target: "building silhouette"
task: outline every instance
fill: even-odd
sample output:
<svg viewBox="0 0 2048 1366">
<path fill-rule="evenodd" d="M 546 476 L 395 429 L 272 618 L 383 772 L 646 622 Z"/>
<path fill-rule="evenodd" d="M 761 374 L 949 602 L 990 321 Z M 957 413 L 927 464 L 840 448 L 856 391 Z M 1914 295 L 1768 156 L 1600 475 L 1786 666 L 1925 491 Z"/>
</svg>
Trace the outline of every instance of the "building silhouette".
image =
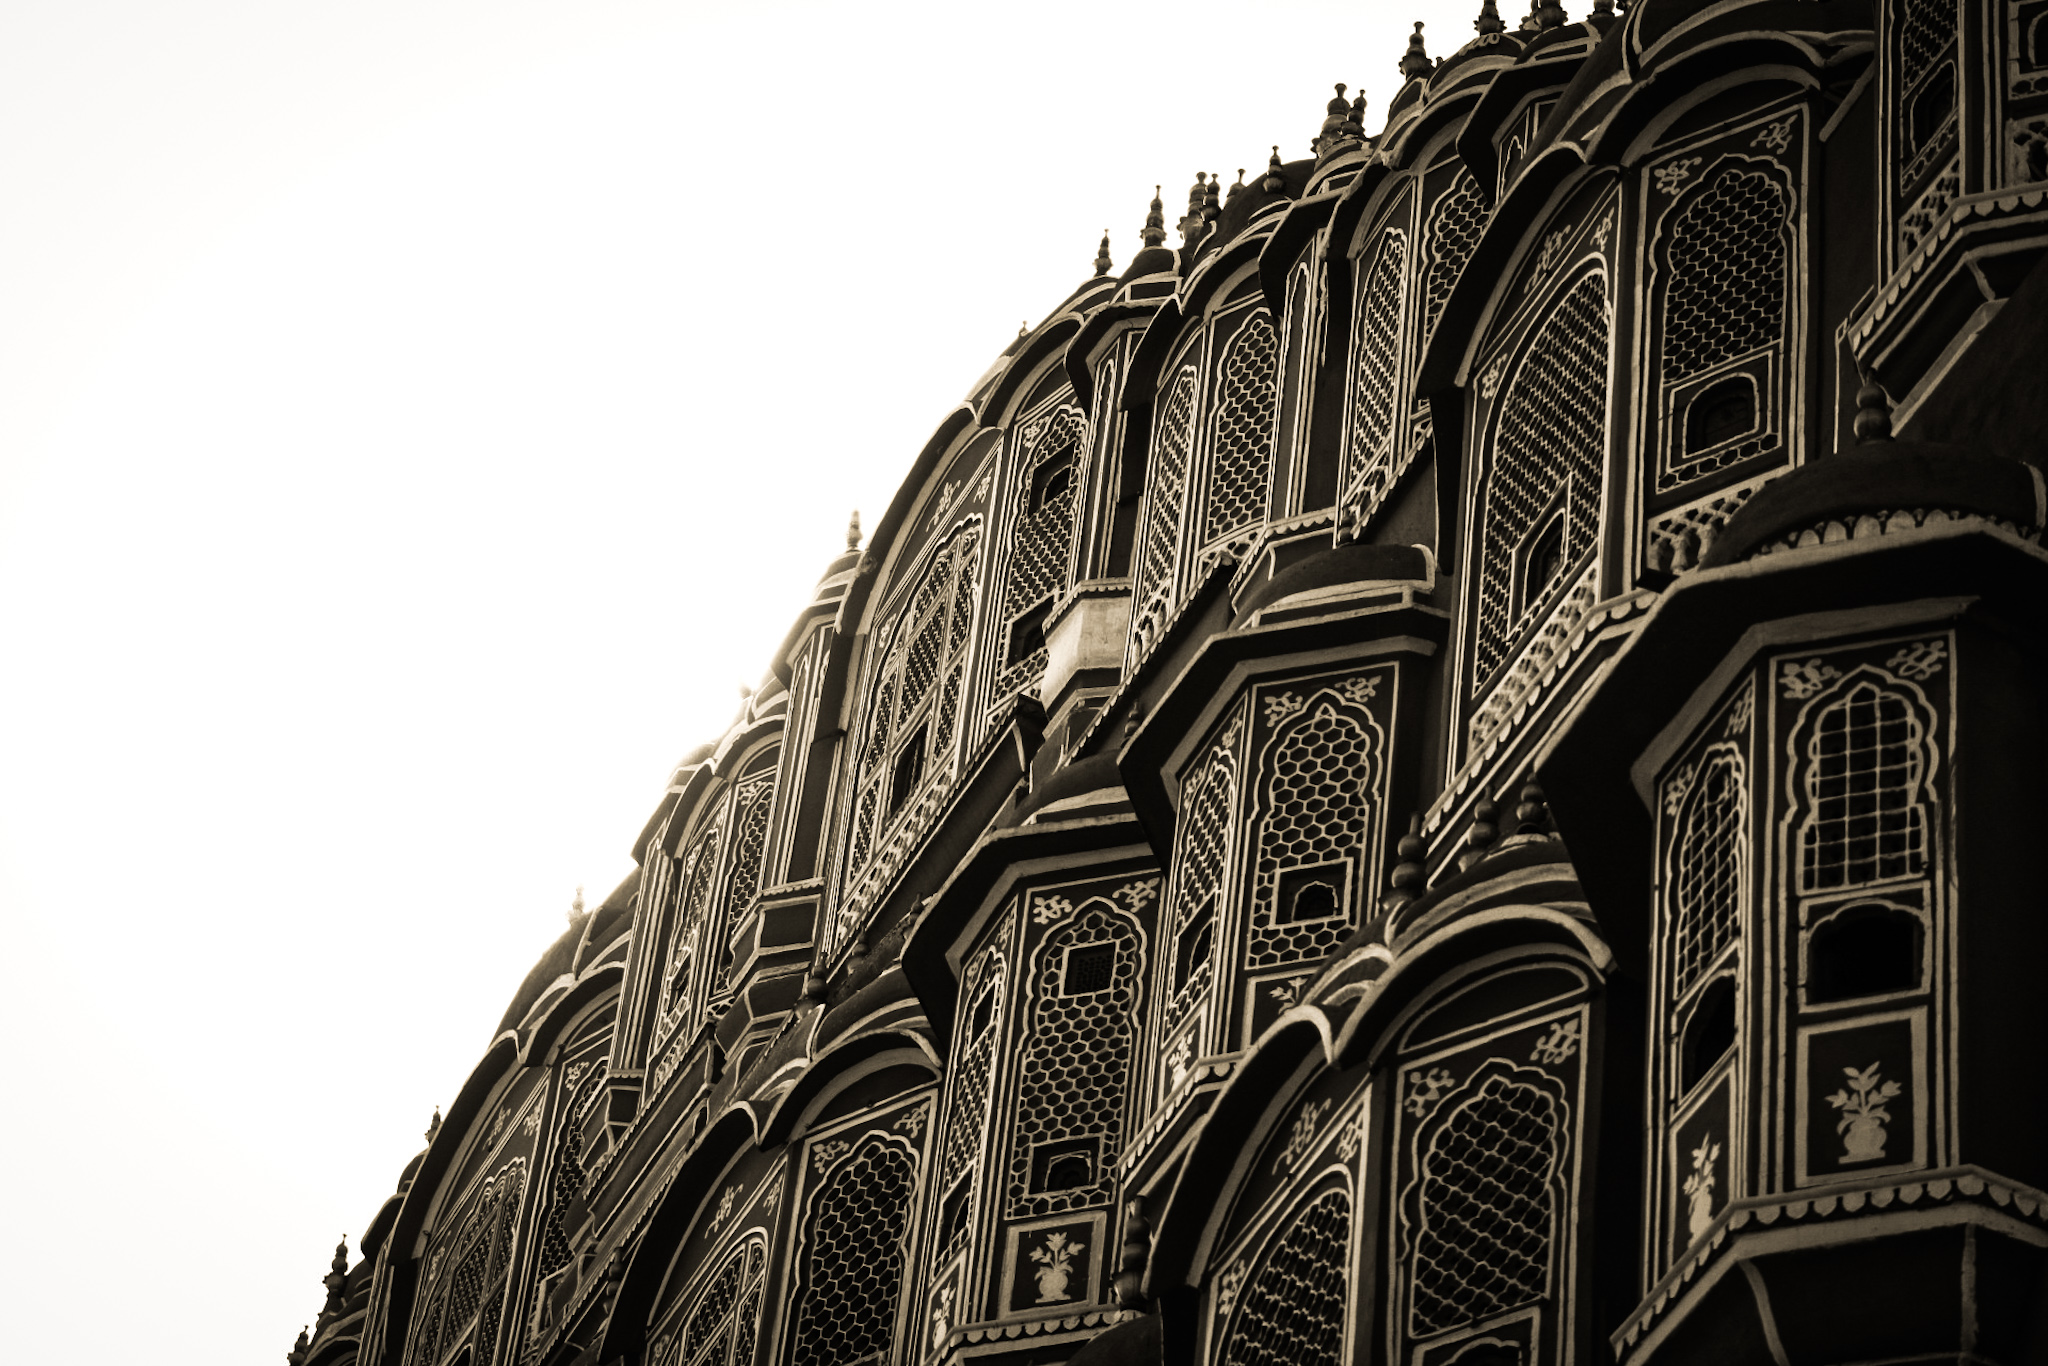
<svg viewBox="0 0 2048 1366">
<path fill-rule="evenodd" d="M 573 924 L 520 985 L 489 1049 L 350 1255 L 340 1248 L 298 1366 L 1048 1366 L 1052 1363 L 2036 1363 L 2048 1360 L 2048 903 L 2033 855 L 2044 821 L 2048 355 L 2048 0 L 1645 0 L 1570 20 L 1549 2 L 1512 27 L 1487 0 L 1471 43 L 1437 61 L 1416 29 L 1378 135 L 1339 85 L 1310 151 L 1227 186 L 1198 175 L 1172 247 L 1158 197 L 1128 269 L 1108 256 L 941 421 L 865 545 L 851 533 L 730 731 L 682 762 L 633 846 L 639 871 Z"/>
</svg>

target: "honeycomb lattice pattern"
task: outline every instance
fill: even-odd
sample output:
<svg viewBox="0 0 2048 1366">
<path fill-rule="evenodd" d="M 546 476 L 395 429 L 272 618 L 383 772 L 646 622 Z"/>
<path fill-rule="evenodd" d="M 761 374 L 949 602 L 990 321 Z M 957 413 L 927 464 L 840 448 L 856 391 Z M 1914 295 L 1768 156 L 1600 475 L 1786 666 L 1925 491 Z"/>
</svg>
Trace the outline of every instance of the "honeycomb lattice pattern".
<svg viewBox="0 0 2048 1366">
<path fill-rule="evenodd" d="M 1239 535 L 1263 521 L 1268 491 L 1277 400 L 1278 340 L 1269 314 L 1260 309 L 1240 328 L 1230 343 L 1219 371 L 1220 390 L 1212 465 L 1205 493 L 1202 544 L 1206 547 Z"/>
<path fill-rule="evenodd" d="M 601 1096 L 608 1069 L 602 1061 L 593 1063 L 575 1088 L 563 1110 L 557 1129 L 558 1147 L 548 1178 L 548 1208 L 541 1227 L 535 1273 L 536 1295 L 544 1293 L 546 1282 L 570 1264 L 573 1254 L 565 1220 L 569 1203 L 581 1190 L 586 1174 L 584 1158 L 585 1131 L 582 1123 Z"/>
<path fill-rule="evenodd" d="M 1392 431 L 1398 370 L 1407 238 L 1399 229 L 1385 229 L 1358 286 L 1354 328 L 1350 434 L 1345 488 L 1371 502 L 1383 492 L 1390 461 L 1384 448 Z"/>
<path fill-rule="evenodd" d="M 1244 1289 L 1220 1357 L 1227 1366 L 1342 1366 L 1345 1306 L 1348 1298 L 1347 1254 L 1351 1236 L 1351 1203 L 1347 1192 L 1330 1189 L 1299 1213 Z"/>
<path fill-rule="evenodd" d="M 1325 919 L 1278 923 L 1277 888 L 1282 873 L 1290 869 L 1354 861 L 1365 843 L 1371 798 L 1375 791 L 1376 747 L 1367 726 L 1326 697 L 1320 697 L 1289 721 L 1267 746 L 1261 819 L 1256 848 L 1255 895 L 1246 967 L 1260 968 L 1315 961 L 1326 957 L 1349 930 L 1355 917 L 1351 910 Z"/>
<path fill-rule="evenodd" d="M 1735 754 L 1722 749 L 1705 762 L 1686 797 L 1677 834 L 1674 865 L 1675 939 L 1675 993 L 1685 992 L 1738 935 L 1741 901 L 1741 851 L 1747 847 L 1743 828 L 1744 798 L 1741 761 Z"/>
<path fill-rule="evenodd" d="M 1136 926 L 1108 902 L 1095 898 L 1047 935 L 1038 952 L 1038 965 L 1032 981 L 1030 1027 L 1022 1052 L 1020 1093 L 1010 1168 L 1008 1216 L 1014 1218 L 1057 1213 L 1106 1203 L 1113 1191 L 1107 1177 L 1120 1151 L 1140 994 L 1142 943 Z M 1091 1137 L 1100 1138 L 1095 1182 L 1072 1189 L 1034 1193 L 1029 1189 L 1032 1148 L 1045 1143 Z M 1114 946 L 1115 958 L 1107 990 L 1065 994 L 1063 980 L 1068 948 L 1106 942 Z"/>
<path fill-rule="evenodd" d="M 1559 1160 L 1560 1117 L 1556 1100 L 1539 1088 L 1493 1074 L 1464 1099 L 1456 1101 L 1422 1153 L 1418 1228 L 1412 1270 L 1411 1331 L 1420 1336 L 1477 1321 L 1537 1300 L 1547 1291 L 1554 1218 L 1550 1182 Z"/>
<path fill-rule="evenodd" d="M 978 1166 L 988 1109 L 993 1056 L 1000 1029 L 1002 993 L 1005 984 L 1004 961 L 993 949 L 986 950 L 969 974 L 967 990 L 962 993 L 955 1039 L 958 1061 L 940 1152 L 940 1177 L 934 1188 L 942 1194 Z M 979 1035 L 970 1036 L 972 1020 L 986 998 L 990 1002 L 994 1022 Z M 950 1246 L 938 1248 L 942 1256 Z"/>
<path fill-rule="evenodd" d="M 736 986 L 732 978 L 736 946 L 733 938 L 758 890 L 774 790 L 772 775 L 764 775 L 740 783 L 733 801 L 737 814 L 733 827 L 735 831 L 718 929 L 720 962 L 717 994 L 722 998 L 729 997 Z"/>
<path fill-rule="evenodd" d="M 1800 887 L 1804 893 L 1921 874 L 1925 864 L 1925 815 L 1919 796 L 1924 764 L 1925 730 L 1911 703 L 1899 694 L 1864 680 L 1822 710 L 1808 743 L 1804 777 L 1809 813 L 1800 831 Z"/>
<path fill-rule="evenodd" d="M 955 530 L 949 542 L 932 556 L 907 603 L 883 638 L 891 641 L 877 670 L 866 718 L 849 866 L 854 871 L 870 870 L 863 883 L 870 883 L 887 870 L 871 870 L 885 827 L 916 804 L 906 799 L 898 811 L 888 813 L 886 787 L 906 745 L 921 745 L 924 758 L 919 790 L 950 777 L 948 760 L 954 735 L 962 664 L 971 625 L 980 524 L 971 520 Z"/>
<path fill-rule="evenodd" d="M 1159 410 L 1160 415 L 1153 434 L 1144 516 L 1144 531 L 1139 558 L 1135 601 L 1140 605 L 1140 615 L 1156 596 L 1171 594 L 1195 396 L 1196 372 L 1191 365 L 1180 370 Z"/>
<path fill-rule="evenodd" d="M 1592 545 L 1597 529 L 1605 438 L 1610 315 L 1601 274 L 1591 272 L 1572 287 L 1541 327 L 1502 399 L 1492 468 L 1483 493 L 1480 599 L 1478 629 L 1478 680 L 1488 680 L 1505 661 L 1515 630 L 1541 604 L 1533 594 L 1527 603 L 1515 602 L 1515 562 L 1538 520 L 1562 485 L 1565 522 L 1561 563 L 1571 567 Z"/>
<path fill-rule="evenodd" d="M 1224 881 L 1233 795 L 1230 771 L 1220 757 L 1212 759 L 1197 777 L 1188 805 L 1189 814 L 1179 839 L 1171 902 L 1170 935 L 1161 956 L 1167 972 L 1173 971 L 1173 956 L 1181 933 L 1205 901 L 1219 902 Z M 1195 966 L 1177 992 L 1172 990 L 1169 978 L 1164 1024 L 1168 1032 L 1179 1024 L 1206 989 L 1214 972 L 1207 958 Z"/>
<path fill-rule="evenodd" d="M 1487 210 L 1477 181 L 1461 167 L 1453 184 L 1439 199 L 1431 216 L 1426 239 L 1426 263 L 1423 281 L 1425 310 L 1421 341 L 1426 346 L 1454 285 L 1472 252 L 1487 220 Z"/>
<path fill-rule="evenodd" d="M 1900 34 L 1901 90 L 1911 91 L 1935 64 L 1946 55 L 1955 41 L 1957 10 L 1954 0 L 1903 0 Z"/>
<path fill-rule="evenodd" d="M 915 1182 L 915 1159 L 903 1145 L 872 1132 L 833 1171 L 814 1199 L 804 1250 L 801 1295 L 793 1335 L 792 1366 L 846 1366 L 888 1358 L 904 1273 L 904 1235 Z"/>
<path fill-rule="evenodd" d="M 753 1359 L 761 1289 L 758 1281 L 764 1263 L 759 1241 L 750 1240 L 730 1253 L 691 1313 L 679 1350 L 669 1358 L 675 1366 L 747 1366 Z"/>
<path fill-rule="evenodd" d="M 1662 378 L 1667 382 L 1683 380 L 1779 340 L 1782 329 L 1787 288 L 1785 227 L 1790 207 L 1788 191 L 1772 175 L 1731 164 L 1696 189 L 1672 221 L 1668 251 L 1669 278 L 1663 323 Z"/>
<path fill-rule="evenodd" d="M 715 823 L 700 834 L 685 857 L 663 985 L 660 1035 L 665 1038 L 683 1020 L 691 984 L 691 969 L 701 937 L 706 906 L 716 867 L 722 829 Z"/>
<path fill-rule="evenodd" d="M 1009 547 L 999 619 L 1003 625 L 992 645 L 999 674 L 994 696 L 1002 698 L 1034 683 L 1043 676 L 1046 658 L 1042 647 L 1012 664 L 1005 659 L 1012 627 L 1019 617 L 1058 594 L 1064 586 L 1073 542 L 1075 491 L 1079 482 L 1084 429 L 1079 412 L 1063 409 L 1052 416 L 1032 447 L 1028 459 L 1018 462 L 1015 484 L 1016 515 Z M 1031 495 L 1043 466 L 1062 459 L 1070 463 L 1063 489 L 1048 493 L 1037 508 L 1030 507 Z"/>
<path fill-rule="evenodd" d="M 488 1181 L 445 1252 L 436 1251 L 429 1274 L 431 1288 L 413 1336 L 409 1361 L 415 1366 L 432 1366 L 466 1340 L 474 1343 L 476 1360 L 492 1361 L 508 1281 L 526 1167 L 524 1158 L 512 1160 Z"/>
</svg>

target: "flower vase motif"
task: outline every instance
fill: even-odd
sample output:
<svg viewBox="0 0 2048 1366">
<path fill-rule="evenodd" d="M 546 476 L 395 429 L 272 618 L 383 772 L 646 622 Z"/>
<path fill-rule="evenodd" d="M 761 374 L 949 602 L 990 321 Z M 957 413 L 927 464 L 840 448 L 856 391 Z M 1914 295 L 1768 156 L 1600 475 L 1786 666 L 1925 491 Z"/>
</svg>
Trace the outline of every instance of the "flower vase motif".
<svg viewBox="0 0 2048 1366">
<path fill-rule="evenodd" d="M 1692 1154 L 1693 1170 L 1684 1180 L 1682 1190 L 1686 1198 L 1688 1221 L 1688 1239 L 1698 1239 L 1712 1223 L 1713 1215 L 1714 1164 L 1720 1153 L 1720 1145 L 1710 1137 L 1704 1137 Z"/>
<path fill-rule="evenodd" d="M 1031 1259 L 1041 1265 L 1033 1274 L 1039 1289 L 1037 1303 L 1044 1304 L 1061 1302 L 1072 1298 L 1069 1289 L 1073 1260 L 1082 1248 L 1063 1233 L 1053 1233 L 1044 1244 L 1030 1253 Z"/>
<path fill-rule="evenodd" d="M 1844 1113 L 1836 1127 L 1843 1140 L 1844 1150 L 1840 1160 L 1845 1164 L 1875 1161 L 1884 1158 L 1887 1141 L 1887 1125 L 1891 1117 L 1885 1103 L 1901 1094 L 1902 1088 L 1896 1080 L 1880 1080 L 1879 1064 L 1875 1062 L 1862 1069 L 1844 1067 L 1849 1086 L 1826 1097 L 1829 1104 Z"/>
</svg>

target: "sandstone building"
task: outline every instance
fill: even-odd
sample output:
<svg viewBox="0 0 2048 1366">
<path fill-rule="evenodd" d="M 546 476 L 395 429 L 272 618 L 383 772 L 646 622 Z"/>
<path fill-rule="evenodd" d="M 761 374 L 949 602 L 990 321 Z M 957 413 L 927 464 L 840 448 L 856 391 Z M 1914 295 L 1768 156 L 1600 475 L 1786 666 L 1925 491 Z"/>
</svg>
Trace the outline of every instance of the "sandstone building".
<svg viewBox="0 0 2048 1366">
<path fill-rule="evenodd" d="M 489 1049 L 349 1258 L 341 1251 L 303 1366 L 1025 1366 L 1141 1362 L 1385 1366 L 2048 1361 L 2048 904 L 2031 846 L 2048 820 L 2048 497 L 2048 0 L 1650 0 L 1504 22 L 1487 0 L 1472 41 L 1438 61 L 1415 35 L 1378 134 L 1339 90 L 1305 155 L 1228 186 L 1198 178 L 1172 248 L 1158 199 L 1127 269 L 1108 258 L 942 419 L 869 539 L 830 563 L 732 730 L 681 763 L 634 845 L 639 872 L 576 922 L 522 983 Z"/>
</svg>

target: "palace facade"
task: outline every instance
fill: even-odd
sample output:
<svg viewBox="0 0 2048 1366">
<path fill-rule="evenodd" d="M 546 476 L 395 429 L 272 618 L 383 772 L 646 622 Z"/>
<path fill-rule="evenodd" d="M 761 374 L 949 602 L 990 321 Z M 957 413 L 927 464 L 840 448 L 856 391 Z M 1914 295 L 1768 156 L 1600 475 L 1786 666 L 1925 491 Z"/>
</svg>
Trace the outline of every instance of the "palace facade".
<svg viewBox="0 0 2048 1366">
<path fill-rule="evenodd" d="M 871 537 L 831 562 L 730 732 L 684 759 L 633 845 L 639 871 L 574 923 L 521 983 L 486 1054 L 329 1284 L 294 1366 L 1108 1366 L 1112 1363 L 1473 1366 L 2048 1362 L 2048 897 L 2032 849 L 2047 821 L 2048 0 L 1603 0 L 1578 21 L 1548 2 L 1512 28 L 1487 0 L 1472 41 L 1438 61 L 1415 35 L 1378 134 L 1339 87 L 1306 155 L 1227 187 L 1198 176 L 1172 248 L 1158 198 L 1132 263 L 1096 272 L 1009 348 L 925 444 Z"/>
</svg>

